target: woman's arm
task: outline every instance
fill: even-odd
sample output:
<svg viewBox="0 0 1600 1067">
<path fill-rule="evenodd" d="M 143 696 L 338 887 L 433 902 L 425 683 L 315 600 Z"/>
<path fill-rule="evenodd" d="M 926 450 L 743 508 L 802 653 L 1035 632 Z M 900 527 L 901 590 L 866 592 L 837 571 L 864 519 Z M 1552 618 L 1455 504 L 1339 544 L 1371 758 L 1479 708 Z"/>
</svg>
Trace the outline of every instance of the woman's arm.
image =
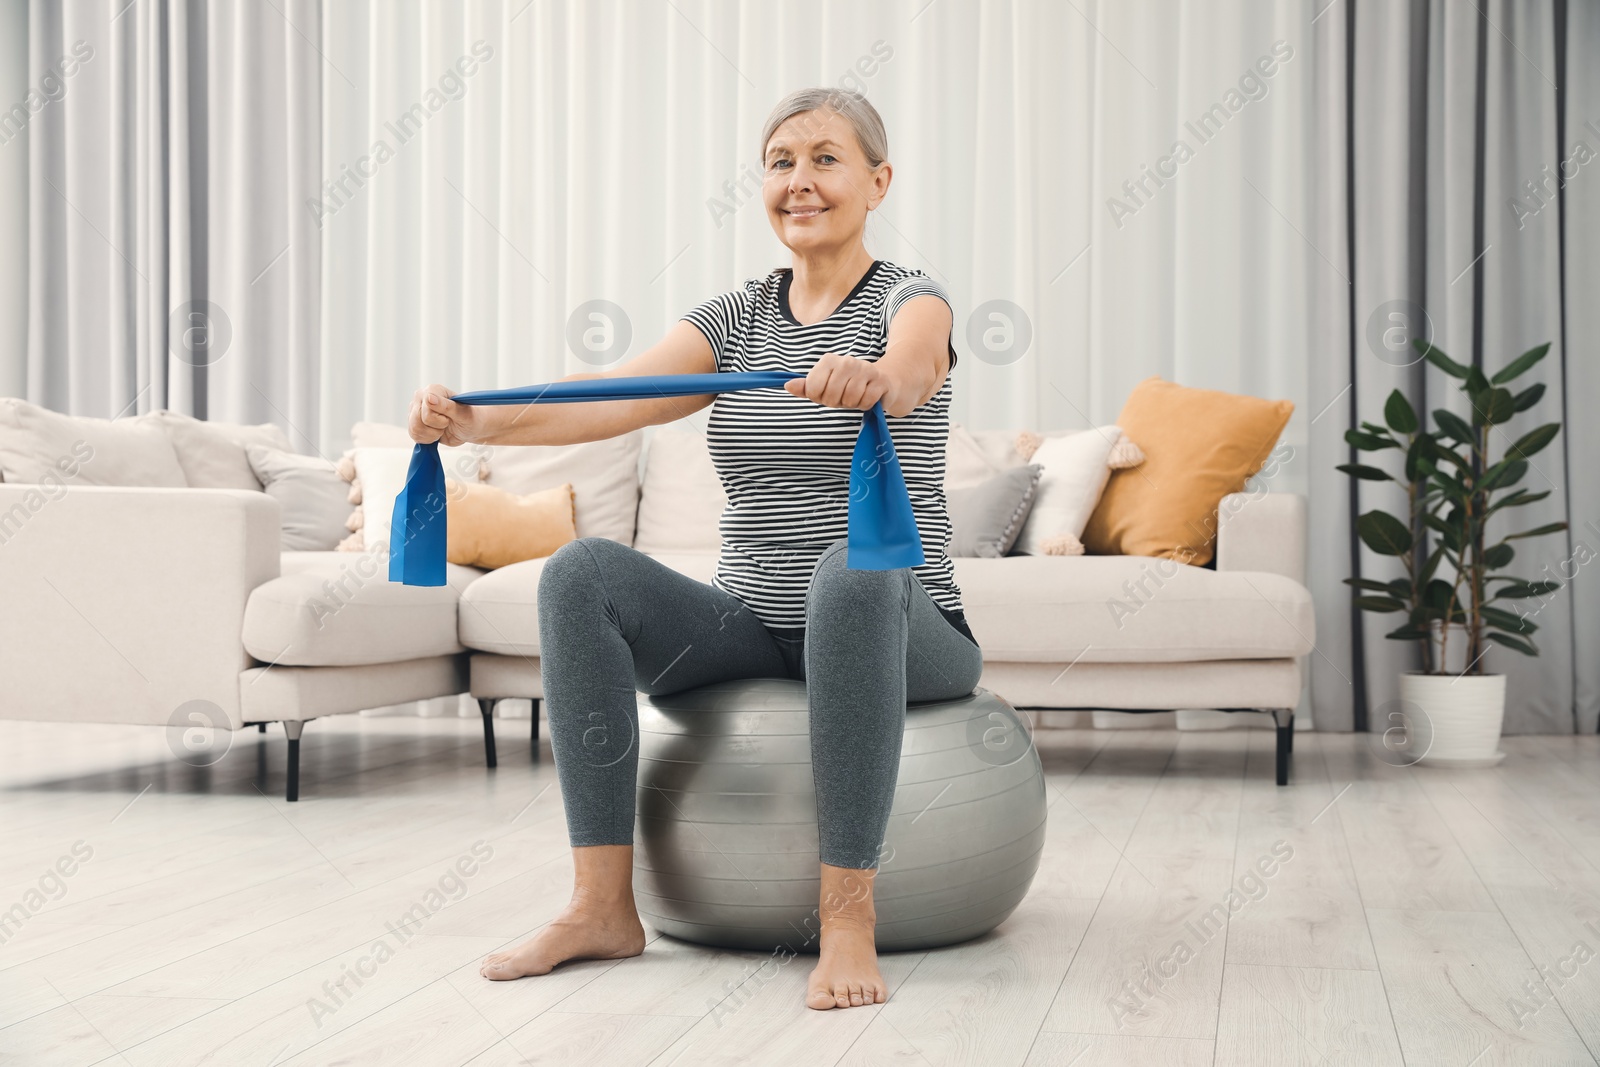
<svg viewBox="0 0 1600 1067">
<path fill-rule="evenodd" d="M 885 353 L 876 363 L 889 378 L 889 388 L 883 400 L 885 414 L 897 417 L 908 415 L 932 398 L 942 386 L 949 371 L 949 339 L 952 329 L 952 316 L 948 303 L 929 293 L 907 300 L 890 322 Z"/>
<path fill-rule="evenodd" d="M 874 362 L 846 354 L 824 353 L 804 378 L 787 381 L 783 387 L 794 395 L 805 397 L 825 406 L 868 410 L 881 400 L 885 414 L 896 417 L 909 415 L 933 396 L 942 385 L 949 370 L 949 340 L 952 318 L 949 306 L 939 297 L 927 293 L 907 300 L 891 322 L 884 355 Z"/>
<path fill-rule="evenodd" d="M 417 390 L 411 407 L 410 428 L 413 441 L 440 441 L 448 446 L 476 442 L 492 445 L 562 445 L 602 440 L 626 434 L 641 427 L 674 421 L 709 406 L 718 394 L 621 400 L 500 406 L 457 404 L 448 399 L 453 391 L 439 384 Z M 578 373 L 557 380 L 567 381 L 716 372 L 715 356 L 705 336 L 688 321 L 677 321 L 658 344 L 615 368 L 600 373 Z"/>
</svg>

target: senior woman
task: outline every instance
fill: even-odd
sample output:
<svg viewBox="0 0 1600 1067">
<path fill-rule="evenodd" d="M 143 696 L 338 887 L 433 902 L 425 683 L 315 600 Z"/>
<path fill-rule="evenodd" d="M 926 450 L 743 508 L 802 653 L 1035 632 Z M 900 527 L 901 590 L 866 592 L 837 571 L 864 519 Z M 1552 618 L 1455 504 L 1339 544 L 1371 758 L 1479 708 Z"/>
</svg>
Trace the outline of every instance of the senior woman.
<svg viewBox="0 0 1600 1067">
<path fill-rule="evenodd" d="M 544 974 L 566 959 L 638 956 L 647 942 L 632 896 L 638 692 L 658 695 L 737 678 L 786 677 L 807 682 L 820 853 L 819 961 L 809 977 L 806 1004 L 816 1010 L 885 1002 L 888 992 L 876 961 L 873 886 L 897 780 L 907 702 L 957 698 L 975 690 L 984 661 L 967 625 L 947 548 L 951 529 L 942 488 L 954 352 L 951 309 L 943 290 L 921 273 L 873 258 L 863 247 L 865 219 L 884 202 L 892 177 L 883 122 L 863 95 L 819 88 L 793 92 L 775 107 L 761 134 L 764 209 L 793 264 L 701 304 L 671 328 L 658 344 L 613 370 L 563 379 L 782 370 L 803 374 L 783 387 L 697 396 L 514 407 L 457 405 L 439 384 L 416 392 L 409 421 L 413 439 L 447 444 L 550 445 L 600 440 L 711 408 L 706 437 L 729 503 L 720 520 L 722 547 L 711 584 L 701 583 L 618 541 L 586 536 L 563 546 L 547 560 L 538 584 L 543 689 L 575 868 L 575 888 L 565 910 L 518 947 L 487 957 L 480 974 L 495 981 Z M 850 463 L 863 412 L 882 401 L 926 557 L 921 566 L 879 571 L 846 569 Z"/>
</svg>

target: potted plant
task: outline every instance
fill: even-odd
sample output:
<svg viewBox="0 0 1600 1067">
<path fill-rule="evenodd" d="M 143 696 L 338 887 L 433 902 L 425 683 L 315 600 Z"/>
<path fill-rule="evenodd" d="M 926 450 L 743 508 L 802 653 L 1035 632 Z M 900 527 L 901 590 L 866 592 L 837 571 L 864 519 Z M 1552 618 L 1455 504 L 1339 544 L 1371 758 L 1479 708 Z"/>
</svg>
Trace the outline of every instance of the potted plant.
<svg viewBox="0 0 1600 1067">
<path fill-rule="evenodd" d="M 1400 451 L 1409 510 L 1404 520 L 1377 509 L 1361 514 L 1356 521 L 1357 536 L 1374 552 L 1399 560 L 1405 576 L 1392 579 L 1345 578 L 1358 592 L 1353 601 L 1365 611 L 1405 614 L 1405 622 L 1385 636 L 1419 643 L 1422 670 L 1401 674 L 1400 695 L 1403 706 L 1421 715 L 1431 737 L 1423 762 L 1459 765 L 1491 764 L 1503 757 L 1497 750 L 1504 710 L 1505 676 L 1484 671 L 1484 657 L 1492 643 L 1532 656 L 1538 653 L 1531 636 L 1538 628 L 1522 605 L 1527 599 L 1547 597 L 1562 585 L 1555 581 L 1529 581 L 1499 572 L 1515 559 L 1514 540 L 1562 531 L 1568 524 L 1557 522 L 1498 537 L 1491 531 L 1497 512 L 1543 500 L 1550 492 L 1516 488 L 1529 469 L 1529 458 L 1551 443 L 1560 431 L 1560 423 L 1542 424 L 1510 442 L 1499 459 L 1491 461 L 1492 446 L 1510 439 L 1501 426 L 1539 401 L 1546 387 L 1537 383 L 1515 394 L 1506 386 L 1538 363 L 1549 352 L 1549 343 L 1530 349 L 1489 379 L 1478 369 L 1457 364 L 1431 343 L 1413 342 L 1428 362 L 1459 382 L 1470 403 L 1470 421 L 1442 407 L 1432 412 L 1436 429 L 1428 431 L 1398 388 L 1386 400 L 1383 426 L 1364 421 L 1360 430 L 1347 430 L 1345 439 L 1362 452 Z M 1358 480 L 1400 481 L 1383 468 L 1357 463 L 1337 467 Z"/>
</svg>

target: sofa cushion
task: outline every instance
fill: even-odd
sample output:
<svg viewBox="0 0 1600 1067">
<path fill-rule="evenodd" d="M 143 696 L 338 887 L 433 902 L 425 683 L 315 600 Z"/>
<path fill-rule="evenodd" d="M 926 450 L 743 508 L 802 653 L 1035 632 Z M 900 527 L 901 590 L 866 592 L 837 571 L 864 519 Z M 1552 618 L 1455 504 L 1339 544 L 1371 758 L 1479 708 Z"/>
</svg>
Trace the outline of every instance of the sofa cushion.
<svg viewBox="0 0 1600 1067">
<path fill-rule="evenodd" d="M 719 522 L 728 501 L 710 455 L 705 436 L 688 420 L 656 427 L 646 450 L 644 478 L 641 487 L 634 547 L 645 553 L 719 552 L 721 543 Z"/>
<path fill-rule="evenodd" d="M 227 488 L 262 491 L 263 483 L 250 464 L 247 452 L 248 446 L 255 445 L 293 454 L 293 447 L 283 430 L 271 423 L 251 425 L 202 420 L 171 410 L 157 410 L 138 417 L 138 421 L 152 423 L 169 438 L 189 488 Z"/>
<path fill-rule="evenodd" d="M 1034 504 L 1043 468 L 1036 464 L 1028 464 L 1000 472 L 975 487 L 950 489 L 947 493 L 947 505 L 952 531 L 948 552 L 950 556 L 997 558 L 1005 556 L 1012 548 Z"/>
<path fill-rule="evenodd" d="M 1316 635 L 1310 593 L 1303 585 L 1280 575 L 1253 571 L 1219 572 L 1157 556 L 1014 556 L 1001 559 L 955 558 L 955 580 L 961 591 L 966 618 L 987 659 L 1018 662 L 1172 662 L 1295 657 L 1309 652 Z"/>
<path fill-rule="evenodd" d="M 246 449 L 251 468 L 266 493 L 278 500 L 281 507 L 282 550 L 287 551 L 333 551 L 345 534 L 345 524 L 350 512 L 347 487 L 331 463 L 319 456 L 305 456 L 292 452 L 251 444 Z"/>
<path fill-rule="evenodd" d="M 465 589 L 484 573 L 476 568 L 447 565 L 445 586 L 436 587 L 409 586 L 388 581 L 387 556 L 380 553 L 284 552 L 281 576 L 255 588 L 248 599 L 243 624 L 243 646 L 253 657 L 266 663 L 306 666 L 352 665 L 394 662 L 463 651 L 456 637 L 458 600 Z"/>
<path fill-rule="evenodd" d="M 505 655 L 538 656 L 539 652 L 537 597 L 539 579 L 547 557 L 517 563 L 492 571 L 473 582 L 462 595 L 459 616 L 459 641 L 468 648 Z M 709 584 L 718 559 L 716 553 L 647 553 L 679 572 Z"/>
<path fill-rule="evenodd" d="M 568 445 L 493 445 L 488 447 L 489 484 L 520 496 L 571 483 L 575 499 L 575 524 L 578 537 L 601 536 L 632 547 L 639 503 L 639 467 L 645 430 L 637 429 L 616 437 Z"/>
<path fill-rule="evenodd" d="M 31 484 L 60 481 L 70 484 L 185 488 L 185 474 L 167 434 L 144 417 L 113 419 L 65 415 L 16 398 L 0 397 L 0 474 L 6 483 Z"/>
</svg>

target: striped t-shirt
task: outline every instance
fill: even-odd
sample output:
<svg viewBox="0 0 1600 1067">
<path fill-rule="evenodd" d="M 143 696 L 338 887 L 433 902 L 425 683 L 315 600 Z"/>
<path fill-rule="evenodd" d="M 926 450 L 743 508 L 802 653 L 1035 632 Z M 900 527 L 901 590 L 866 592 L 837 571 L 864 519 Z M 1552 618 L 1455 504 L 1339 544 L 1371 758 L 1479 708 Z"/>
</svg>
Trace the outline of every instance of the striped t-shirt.
<svg viewBox="0 0 1600 1067">
<path fill-rule="evenodd" d="M 713 402 L 705 436 L 729 503 L 720 518 L 722 546 L 712 584 L 740 599 L 769 627 L 790 634 L 805 626 L 806 593 L 817 561 L 830 543 L 847 536 L 850 469 L 863 411 L 823 406 L 778 387 L 720 393 Z M 719 373 L 763 371 L 809 372 L 822 354 L 834 352 L 873 361 L 884 355 L 890 321 L 906 300 L 928 293 L 950 302 L 943 288 L 919 271 L 876 260 L 832 314 L 814 324 L 800 325 L 790 310 L 788 292 L 793 272 L 785 267 L 699 305 L 682 318 L 698 327 L 711 343 Z M 949 374 L 933 397 L 907 416 L 885 418 L 906 483 L 926 561 L 912 571 L 946 618 L 970 639 L 948 549 L 952 532 L 943 489 L 951 380 Z M 957 360 L 953 344 L 949 353 L 952 370 Z"/>
</svg>

